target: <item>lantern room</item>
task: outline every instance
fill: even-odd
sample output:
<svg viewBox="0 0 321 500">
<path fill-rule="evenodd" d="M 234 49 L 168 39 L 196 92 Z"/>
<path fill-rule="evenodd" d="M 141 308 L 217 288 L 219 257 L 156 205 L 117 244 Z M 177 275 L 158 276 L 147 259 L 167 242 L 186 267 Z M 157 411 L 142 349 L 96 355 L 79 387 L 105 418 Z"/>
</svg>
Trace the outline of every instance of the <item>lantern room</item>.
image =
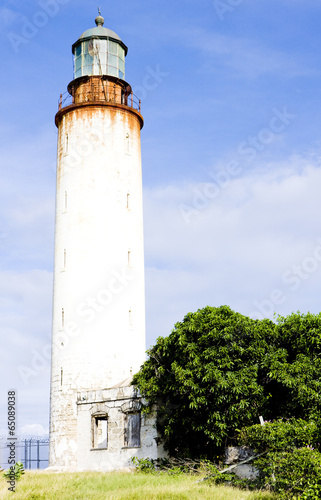
<svg viewBox="0 0 321 500">
<path fill-rule="evenodd" d="M 74 56 L 74 79 L 84 76 L 107 75 L 125 80 L 125 56 L 127 55 L 128 49 L 117 34 L 111 30 L 104 27 L 104 19 L 100 14 L 95 20 L 97 26 L 84 32 L 78 40 L 73 44 L 72 49 Z"/>
</svg>

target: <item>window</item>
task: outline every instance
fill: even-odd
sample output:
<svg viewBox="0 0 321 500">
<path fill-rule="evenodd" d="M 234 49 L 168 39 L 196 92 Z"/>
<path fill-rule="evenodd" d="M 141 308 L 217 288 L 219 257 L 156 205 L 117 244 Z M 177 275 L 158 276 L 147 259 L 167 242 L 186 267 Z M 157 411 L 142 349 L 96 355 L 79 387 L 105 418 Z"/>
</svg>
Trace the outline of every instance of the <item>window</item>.
<svg viewBox="0 0 321 500">
<path fill-rule="evenodd" d="M 127 193 L 127 209 L 130 209 L 130 195 L 131 194 Z"/>
<path fill-rule="evenodd" d="M 124 447 L 134 448 L 136 447 L 140 447 L 140 437 L 141 417 L 140 413 L 127 413 L 124 418 Z"/>
<path fill-rule="evenodd" d="M 61 387 L 63 384 L 63 370 L 61 367 Z"/>
<path fill-rule="evenodd" d="M 126 133 L 125 140 L 125 154 L 130 155 L 130 134 L 128 133 Z"/>
<path fill-rule="evenodd" d="M 101 415 L 95 416 L 95 414 L 92 418 L 92 449 L 106 449 L 108 444 L 108 420 L 107 415 Z"/>
<path fill-rule="evenodd" d="M 65 313 L 63 308 L 62 307 L 61 322 L 62 328 L 64 328 L 65 320 Z"/>
<path fill-rule="evenodd" d="M 68 155 L 69 149 L 69 136 L 70 135 L 66 134 L 65 139 L 65 155 Z"/>
</svg>

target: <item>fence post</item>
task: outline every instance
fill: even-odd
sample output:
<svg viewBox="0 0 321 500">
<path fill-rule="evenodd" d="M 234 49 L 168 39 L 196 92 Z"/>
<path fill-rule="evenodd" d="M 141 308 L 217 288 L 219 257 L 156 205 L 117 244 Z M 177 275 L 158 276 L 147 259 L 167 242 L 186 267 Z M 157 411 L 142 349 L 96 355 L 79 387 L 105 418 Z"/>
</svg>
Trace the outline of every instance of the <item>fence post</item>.
<svg viewBox="0 0 321 500">
<path fill-rule="evenodd" d="M 27 469 L 28 453 L 27 443 L 27 439 L 25 439 L 25 469 Z"/>
<path fill-rule="evenodd" d="M 30 439 L 29 442 L 29 469 L 31 469 L 31 462 L 32 452 L 31 443 L 32 439 Z"/>
<path fill-rule="evenodd" d="M 39 440 L 37 440 L 37 469 L 41 468 L 40 467 L 40 449 Z"/>
</svg>

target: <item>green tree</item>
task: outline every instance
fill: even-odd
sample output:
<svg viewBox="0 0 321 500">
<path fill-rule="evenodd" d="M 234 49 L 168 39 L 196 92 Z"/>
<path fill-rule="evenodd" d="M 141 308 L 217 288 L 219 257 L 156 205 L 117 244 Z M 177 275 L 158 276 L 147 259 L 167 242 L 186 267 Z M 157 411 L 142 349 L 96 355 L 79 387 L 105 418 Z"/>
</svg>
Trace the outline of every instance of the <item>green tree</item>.
<svg viewBox="0 0 321 500">
<path fill-rule="evenodd" d="M 285 317 L 278 316 L 277 321 L 277 347 L 281 356 L 272 358 L 269 368 L 270 382 L 269 389 L 273 395 L 269 407 L 270 418 L 287 417 L 293 416 L 308 419 L 319 419 L 321 414 L 321 314 L 314 315 L 310 313 L 302 314 L 298 312 Z"/>
<path fill-rule="evenodd" d="M 237 429 L 257 423 L 261 414 L 267 419 L 296 416 L 307 419 L 320 414 L 320 381 L 321 376 L 320 349 L 321 316 L 293 314 L 286 318 L 279 317 L 275 323 L 269 320 L 254 320 L 233 311 L 226 305 L 218 308 L 208 307 L 186 315 L 183 321 L 176 324 L 174 329 L 168 337 L 158 339 L 155 346 L 148 351 L 149 358 L 143 365 L 133 381 L 147 401 L 147 411 L 157 404 L 159 431 L 170 454 L 212 458 L 228 444 L 233 444 Z"/>
<path fill-rule="evenodd" d="M 187 314 L 182 322 L 176 324 L 171 334 L 165 338 L 158 338 L 156 345 L 148 351 L 149 358 L 134 379 L 134 383 L 148 402 L 149 408 L 157 402 L 159 410 L 158 420 L 160 432 L 170 453 L 174 455 L 178 453 L 194 457 L 204 455 L 211 457 L 232 438 L 237 428 L 257 422 L 262 410 L 267 407 L 270 396 L 264 389 L 264 381 L 269 379 L 265 360 L 276 355 L 274 347 L 276 334 L 274 322 L 267 320 L 254 320 L 234 312 L 227 305 L 219 308 L 207 307 L 194 313 Z"/>
</svg>

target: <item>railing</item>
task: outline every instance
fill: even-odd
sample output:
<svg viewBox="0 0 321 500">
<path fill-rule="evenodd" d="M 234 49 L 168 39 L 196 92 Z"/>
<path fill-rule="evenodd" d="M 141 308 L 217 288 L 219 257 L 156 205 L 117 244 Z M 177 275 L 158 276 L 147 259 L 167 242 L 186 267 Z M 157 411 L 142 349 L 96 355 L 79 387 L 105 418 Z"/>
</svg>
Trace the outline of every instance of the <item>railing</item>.
<svg viewBox="0 0 321 500">
<path fill-rule="evenodd" d="M 88 96 L 93 98 L 92 99 L 88 99 L 87 103 L 94 102 L 106 102 L 114 104 L 121 104 L 129 107 L 136 110 L 136 111 L 141 112 L 141 100 L 132 92 L 127 95 L 124 93 L 119 100 L 119 96 L 114 93 L 109 93 L 105 99 L 95 99 L 92 94 L 89 93 Z M 60 95 L 58 102 L 58 109 L 59 111 L 64 108 L 73 104 L 75 104 L 75 100 L 73 96 L 68 93 L 70 92 L 66 92 Z M 79 102 L 80 105 L 84 102 Z"/>
</svg>

